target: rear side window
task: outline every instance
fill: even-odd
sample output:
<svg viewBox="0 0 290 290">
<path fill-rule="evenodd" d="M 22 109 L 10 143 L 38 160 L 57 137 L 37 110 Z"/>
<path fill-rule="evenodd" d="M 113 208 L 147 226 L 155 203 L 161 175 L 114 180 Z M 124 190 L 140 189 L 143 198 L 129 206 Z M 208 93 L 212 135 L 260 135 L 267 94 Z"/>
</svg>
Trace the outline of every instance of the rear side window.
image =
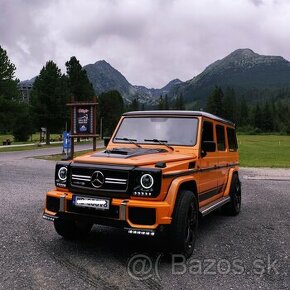
<svg viewBox="0 0 290 290">
<path fill-rule="evenodd" d="M 224 126 L 218 125 L 216 125 L 216 131 L 217 141 L 217 145 L 218 151 L 225 151 L 226 146 L 225 143 L 225 135 Z"/>
<path fill-rule="evenodd" d="M 233 128 L 227 128 L 228 144 L 230 152 L 231 151 L 237 151 L 238 147 L 235 131 Z"/>
<path fill-rule="evenodd" d="M 203 130 L 202 137 L 202 141 L 214 141 L 213 132 L 213 123 L 205 121 L 203 123 Z"/>
</svg>

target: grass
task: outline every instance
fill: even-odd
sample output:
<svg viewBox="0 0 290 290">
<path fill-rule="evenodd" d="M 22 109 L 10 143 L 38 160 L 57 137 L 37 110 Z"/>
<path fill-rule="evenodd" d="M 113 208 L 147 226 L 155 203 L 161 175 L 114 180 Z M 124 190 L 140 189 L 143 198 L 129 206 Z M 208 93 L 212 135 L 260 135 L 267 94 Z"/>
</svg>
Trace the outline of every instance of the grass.
<svg viewBox="0 0 290 290">
<path fill-rule="evenodd" d="M 240 156 L 240 165 L 243 167 L 262 167 L 285 168 L 290 168 L 290 136 L 268 135 L 238 135 L 239 150 Z M 57 155 L 47 156 L 42 156 L 38 158 L 53 160 L 57 161 L 63 158 L 62 153 Z M 75 156 L 81 155 L 91 151 L 90 149 L 85 151 L 76 152 Z"/>
<path fill-rule="evenodd" d="M 13 135 L 7 134 L 0 135 L 0 145 L 4 144 L 3 143 L 4 140 L 5 142 L 8 138 L 12 143 L 13 144 L 28 144 L 35 143 L 39 142 L 40 134 L 38 133 L 34 133 L 29 139 L 28 141 L 24 142 L 15 142 L 14 139 Z M 59 134 L 51 134 L 50 138 L 58 142 Z"/>
<path fill-rule="evenodd" d="M 10 152 L 17 151 L 32 150 L 36 150 L 44 148 L 48 148 L 53 147 L 62 146 L 62 144 L 57 144 L 43 145 L 39 146 L 35 144 L 36 145 L 30 145 L 18 147 L 11 147 L 7 146 L 0 148 L 0 152 Z"/>
<path fill-rule="evenodd" d="M 262 167 L 285 168 L 290 168 L 290 136 L 268 135 L 238 135 L 238 139 L 240 158 L 240 165 L 243 167 Z"/>
<path fill-rule="evenodd" d="M 285 168 L 290 168 L 290 136 L 270 135 L 238 135 L 239 150 L 240 156 L 240 165 L 243 167 L 262 167 Z M 60 146 L 60 144 L 53 144 L 49 145 L 44 145 L 40 147 L 36 145 L 30 145 L 22 147 L 11 147 L 7 146 L 3 148 L 0 148 L 0 152 L 15 151 L 30 150 L 43 148 L 47 148 L 53 146 Z M 63 157 L 62 153 L 57 155 L 45 156 L 39 158 L 50 160 L 61 160 Z M 13 140 L 11 135 L 0 135 L 0 146 L 4 140 L 8 139 Z M 32 139 L 37 143 L 40 134 L 33 134 Z M 76 156 L 83 154 L 90 151 L 81 151 L 76 153 Z M 59 136 L 55 134 L 51 137 L 53 138 Z M 13 142 L 14 145 L 18 143 Z"/>
</svg>

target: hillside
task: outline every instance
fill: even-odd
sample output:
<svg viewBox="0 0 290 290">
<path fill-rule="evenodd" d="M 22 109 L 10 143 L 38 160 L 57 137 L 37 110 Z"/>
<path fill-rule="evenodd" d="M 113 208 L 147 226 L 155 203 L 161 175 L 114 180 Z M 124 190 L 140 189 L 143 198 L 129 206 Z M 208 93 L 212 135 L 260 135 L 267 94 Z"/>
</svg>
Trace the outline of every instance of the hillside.
<svg viewBox="0 0 290 290">
<path fill-rule="evenodd" d="M 159 96 L 167 94 L 172 99 L 182 95 L 187 106 L 190 110 L 194 105 L 199 106 L 204 105 L 207 97 L 212 91 L 216 85 L 225 88 L 228 86 L 234 88 L 238 96 L 242 95 L 251 102 L 269 97 L 276 96 L 278 91 L 284 88 L 290 88 L 290 62 L 279 56 L 266 56 L 258 54 L 249 49 L 238 49 L 222 59 L 218 60 L 211 64 L 200 74 L 185 82 L 175 79 L 162 88 L 158 89 L 134 85 L 129 82 L 122 73 L 117 70 L 104 60 L 98 61 L 93 64 L 89 64 L 83 67 L 86 71 L 89 79 L 93 85 L 97 95 L 110 90 L 118 90 L 126 102 L 131 102 L 134 98 L 138 98 L 141 103 L 145 103 L 149 105 L 158 104 Z M 33 83 L 35 78 L 28 82 Z M 22 83 L 26 86 L 28 81 Z"/>
<path fill-rule="evenodd" d="M 119 71 L 114 68 L 108 63 L 103 60 L 102 61 L 98 61 L 94 64 L 90 64 L 83 67 L 86 71 L 89 79 L 93 85 L 97 95 L 98 94 L 111 90 L 118 90 L 121 94 L 125 100 L 130 102 L 134 98 L 139 98 L 140 102 L 143 103 L 152 104 L 156 103 L 160 95 L 169 94 L 175 86 L 183 83 L 179 79 L 171 80 L 167 85 L 160 89 L 155 89 L 153 88 L 149 89 L 144 86 L 131 85 L 127 80 Z"/>
<path fill-rule="evenodd" d="M 280 89 L 286 87 L 290 87 L 290 62 L 279 56 L 266 56 L 258 54 L 249 49 L 238 49 L 222 59 L 215 62 L 210 65 L 200 74 L 188 81 L 181 84 L 170 93 L 171 97 L 182 94 L 186 102 L 189 103 L 199 102 L 200 104 L 204 103 L 207 97 L 216 85 L 220 86 L 224 88 L 228 86 L 233 87 L 241 96 L 241 94 L 252 101 L 264 97 L 263 95 L 266 90 L 274 94 Z"/>
</svg>

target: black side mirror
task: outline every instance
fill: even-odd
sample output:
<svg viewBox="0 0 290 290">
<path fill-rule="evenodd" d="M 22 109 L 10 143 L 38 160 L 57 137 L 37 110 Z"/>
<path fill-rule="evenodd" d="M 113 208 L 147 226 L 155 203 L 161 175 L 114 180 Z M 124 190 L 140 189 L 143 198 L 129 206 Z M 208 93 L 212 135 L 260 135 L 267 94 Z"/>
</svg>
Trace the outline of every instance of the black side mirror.
<svg viewBox="0 0 290 290">
<path fill-rule="evenodd" d="M 106 147 L 107 147 L 110 141 L 111 137 L 103 137 L 104 145 Z"/>
<path fill-rule="evenodd" d="M 213 141 L 203 141 L 202 144 L 202 150 L 205 152 L 215 152 L 216 150 L 216 143 Z"/>
</svg>

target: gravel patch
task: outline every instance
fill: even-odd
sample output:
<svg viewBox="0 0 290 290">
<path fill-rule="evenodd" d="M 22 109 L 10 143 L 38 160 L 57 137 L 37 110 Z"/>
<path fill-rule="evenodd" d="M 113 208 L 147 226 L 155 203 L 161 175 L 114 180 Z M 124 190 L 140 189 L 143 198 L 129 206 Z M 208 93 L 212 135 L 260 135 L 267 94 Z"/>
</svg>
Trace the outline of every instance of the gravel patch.
<svg viewBox="0 0 290 290">
<path fill-rule="evenodd" d="M 253 180 L 267 180 L 272 181 L 270 180 L 281 181 L 290 181 L 290 169 L 286 169 L 280 168 L 279 169 L 275 168 L 241 168 L 241 173 L 244 179 Z"/>
</svg>

